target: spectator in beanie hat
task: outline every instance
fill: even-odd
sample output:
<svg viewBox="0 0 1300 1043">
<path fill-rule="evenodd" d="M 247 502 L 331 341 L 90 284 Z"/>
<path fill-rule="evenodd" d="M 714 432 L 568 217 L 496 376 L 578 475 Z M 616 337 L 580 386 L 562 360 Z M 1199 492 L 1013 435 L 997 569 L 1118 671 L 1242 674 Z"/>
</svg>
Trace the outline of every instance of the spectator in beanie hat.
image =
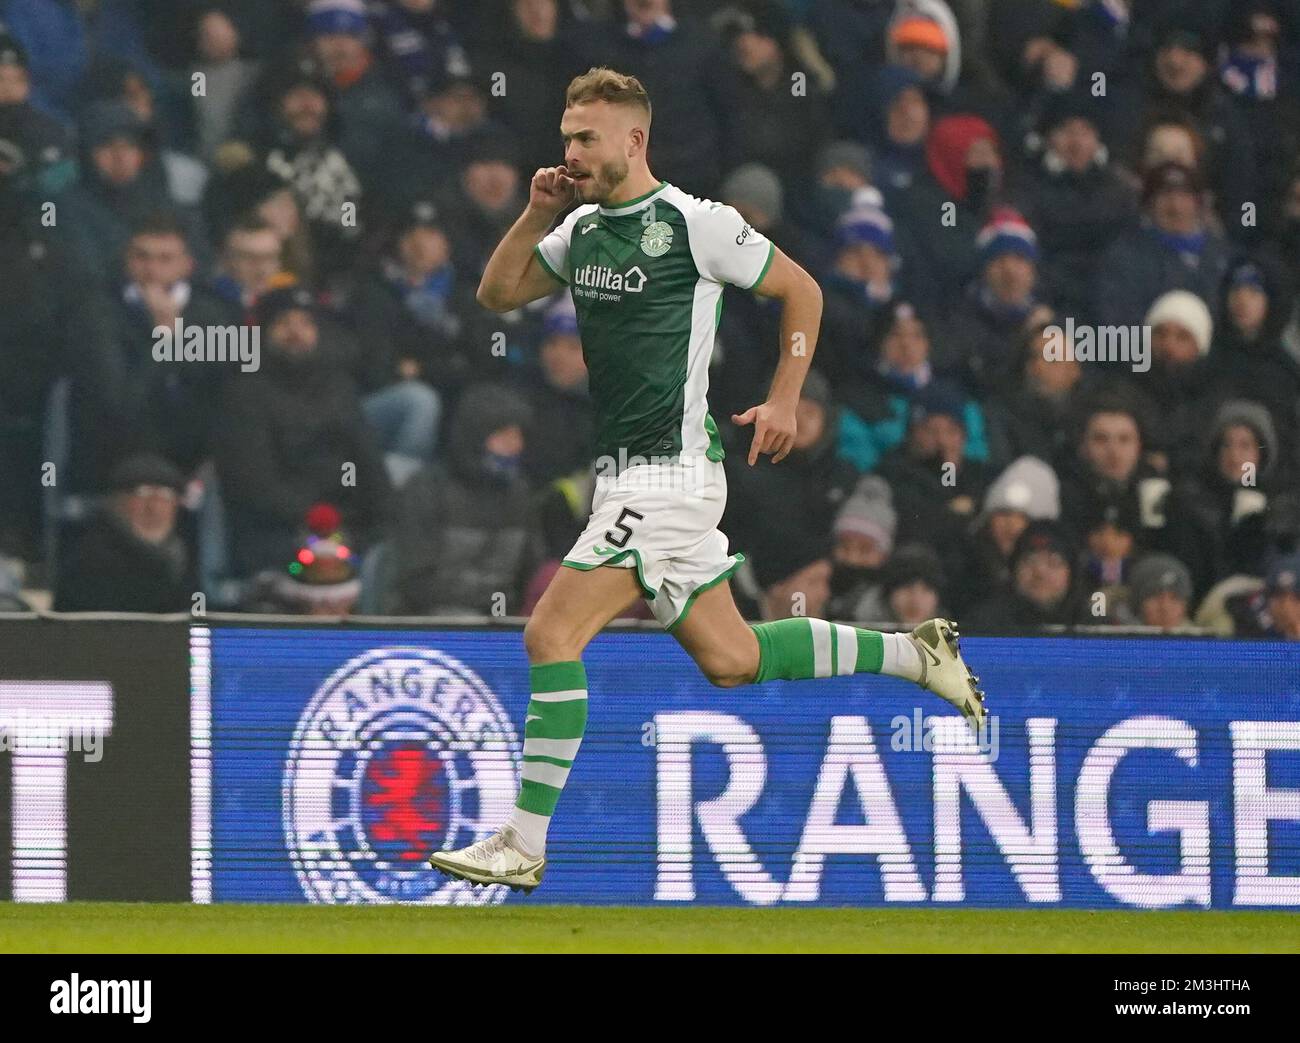
<svg viewBox="0 0 1300 1043">
<path fill-rule="evenodd" d="M 899 547 L 884 570 L 882 582 L 886 613 L 883 620 L 895 623 L 904 628 L 911 628 L 930 618 L 945 615 L 944 600 L 945 578 L 941 562 L 936 552 L 929 545 L 912 543 Z"/>
<path fill-rule="evenodd" d="M 1198 440 L 1203 450 L 1197 468 L 1176 484 L 1169 509 L 1171 549 L 1191 567 L 1197 592 L 1203 592 L 1218 579 L 1231 574 L 1262 574 L 1271 545 L 1264 529 L 1270 496 L 1286 486 L 1274 480 L 1279 446 L 1272 417 L 1261 404 L 1245 400 L 1228 400 L 1215 412 L 1205 437 Z"/>
<path fill-rule="evenodd" d="M 1010 561 L 1019 536 L 1031 522 L 1038 520 L 1057 520 L 1060 515 L 1059 484 L 1055 473 L 1047 463 L 1033 456 L 1023 456 L 1013 462 L 991 484 L 985 494 L 981 512 L 974 521 L 969 553 L 960 576 L 960 587 L 955 593 L 955 609 L 960 611 L 986 596 L 988 592 L 1006 586 L 1010 578 Z"/>
<path fill-rule="evenodd" d="M 307 531 L 291 560 L 281 569 L 261 573 L 255 579 L 240 610 L 248 612 L 321 616 L 348 616 L 354 611 L 363 589 L 357 570 L 357 558 L 346 535 L 340 528 L 341 516 L 337 508 L 327 503 L 318 503 L 309 508 L 304 520 Z"/>
<path fill-rule="evenodd" d="M 1119 236 L 1098 261 L 1092 311 L 1103 325 L 1136 326 L 1155 300 L 1170 290 L 1188 290 L 1205 301 L 1215 301 L 1228 263 L 1228 249 L 1222 238 L 1211 230 L 1205 218 L 1200 177 L 1196 170 L 1176 163 L 1164 163 L 1147 172 L 1143 190 L 1143 215 L 1140 226 Z"/>
<path fill-rule="evenodd" d="M 1083 534 L 1083 551 L 1079 579 L 1087 584 L 1088 610 L 1092 622 L 1130 623 L 1134 618 L 1126 582 L 1134 560 L 1139 551 L 1137 540 L 1141 527 L 1135 503 L 1126 499 L 1094 504 L 1095 513 L 1077 521 L 1077 527 Z"/>
<path fill-rule="evenodd" d="M 971 386 L 988 390 L 1003 387 L 1020 361 L 1018 352 L 1029 316 L 1040 303 L 1037 294 L 1038 243 L 1034 231 L 1017 211 L 1008 207 L 997 208 L 976 238 L 980 270 L 979 275 L 969 288 L 952 321 L 954 329 L 962 330 L 965 354 L 962 362 Z"/>
<path fill-rule="evenodd" d="M 880 206 L 884 200 L 872 183 L 872 165 L 870 153 L 864 145 L 856 141 L 840 140 L 829 143 L 816 154 L 813 165 L 815 181 L 806 197 L 795 197 L 801 211 L 795 217 L 828 244 L 834 242 L 836 225 L 840 218 L 850 210 L 860 206 Z"/>
<path fill-rule="evenodd" d="M 318 265 L 324 274 L 346 267 L 363 228 L 361 219 L 345 222 L 346 206 L 357 206 L 364 196 L 363 183 L 341 133 L 335 92 L 318 65 L 305 59 L 286 69 L 272 71 L 267 86 L 268 139 L 262 143 L 266 151 L 258 162 L 271 174 L 290 187 L 310 234 Z M 374 152 L 359 154 L 372 157 Z"/>
<path fill-rule="evenodd" d="M 1219 388 L 1235 397 L 1259 401 L 1268 407 L 1279 432 L 1279 445 L 1295 445 L 1300 423 L 1294 403 L 1300 398 L 1300 363 L 1283 345 L 1283 332 L 1293 305 L 1293 296 L 1285 286 L 1286 281 L 1274 262 L 1247 258 L 1234 263 L 1224 282 L 1220 315 L 1211 362 Z"/>
<path fill-rule="evenodd" d="M 866 360 L 861 353 L 878 337 L 877 327 L 886 320 L 883 315 L 903 294 L 899 285 L 900 261 L 895 241 L 893 221 L 878 207 L 858 206 L 841 216 L 835 226 L 835 248 L 830 267 L 823 279 L 824 289 L 823 342 L 829 349 L 825 363 L 828 375 L 837 381 L 859 375 Z"/>
<path fill-rule="evenodd" d="M 1190 626 L 1190 612 L 1193 594 L 1191 573 L 1182 562 L 1169 554 L 1150 554 L 1140 558 L 1131 571 L 1128 583 L 1132 607 L 1140 624 L 1157 627 L 1166 632 L 1184 629 Z"/>
<path fill-rule="evenodd" d="M 939 549 L 947 573 L 957 576 L 967 555 L 967 532 L 990 479 L 985 464 L 967 457 L 967 399 L 958 386 L 946 381 L 934 381 L 913 398 L 907 437 L 904 443 L 886 455 L 877 469 L 894 490 L 896 509 L 909 534 Z"/>
<path fill-rule="evenodd" d="M 1037 127 L 1043 150 L 1029 165 L 1028 176 L 1017 195 L 1025 215 L 1036 232 L 1043 256 L 1040 267 L 1046 295 L 1062 310 L 1076 315 L 1090 306 L 1090 289 L 1095 280 L 1098 256 L 1127 228 L 1135 224 L 1138 216 L 1137 192 L 1112 162 L 1099 130 L 1098 102 L 1086 92 L 1075 90 L 1052 96 Z"/>
<path fill-rule="evenodd" d="M 170 210 L 183 224 L 192 250 L 202 259 L 211 255 L 198 211 L 181 200 L 159 155 L 154 127 L 144 121 L 122 101 L 100 100 L 88 105 L 83 112 L 80 141 L 82 156 L 80 183 L 69 194 L 69 208 L 88 242 L 95 245 L 97 268 L 108 279 L 116 278 L 132 228 L 151 215 Z"/>
<path fill-rule="evenodd" d="M 856 135 L 872 143 L 878 184 L 888 200 L 891 193 L 907 191 L 925 172 L 925 143 L 930 127 L 930 105 L 919 76 L 902 66 L 886 66 L 877 72 L 871 87 L 873 106 L 871 123 Z M 860 103 L 855 96 L 852 108 L 858 123 L 863 120 Z"/>
<path fill-rule="evenodd" d="M 961 72 L 961 51 L 958 24 L 947 4 L 933 0 L 921 0 L 914 5 L 900 6 L 889 26 L 886 48 L 886 58 L 889 64 L 903 66 L 916 74 L 931 92 L 948 95 L 956 85 Z"/>
<path fill-rule="evenodd" d="M 1044 625 L 1069 625 L 1081 621 L 1079 599 L 1075 587 L 1075 549 L 1058 523 L 1044 520 L 1031 523 L 1019 537 L 1011 561 L 1011 582 L 1008 588 L 993 594 L 971 610 L 969 626 L 973 630 L 989 632 L 1024 630 Z"/>
<path fill-rule="evenodd" d="M 109 611 L 154 613 L 189 612 L 197 586 L 190 552 L 177 532 L 177 518 L 186 481 L 178 468 L 165 458 L 152 454 L 138 454 L 121 459 L 108 476 L 109 498 L 76 543 L 68 561 L 58 570 L 54 602 L 55 611 Z"/>
<path fill-rule="evenodd" d="M 310 0 L 307 6 L 307 30 L 312 54 L 322 67 L 336 91 L 340 125 L 339 143 L 346 155 L 360 168 L 365 168 L 368 161 L 377 161 L 386 140 L 396 129 L 403 109 L 401 95 L 369 48 L 370 33 L 364 0 Z"/>
<path fill-rule="evenodd" d="M 1300 553 L 1292 553 L 1278 558 L 1269 569 L 1263 588 L 1255 594 L 1240 598 L 1236 605 L 1228 605 L 1236 622 L 1236 635 L 1294 641 L 1300 640 Z"/>
<path fill-rule="evenodd" d="M 466 614 L 487 617 L 501 610 L 494 607 L 502 594 L 505 614 L 520 615 L 526 583 L 543 557 L 539 529 L 532 505 L 532 491 L 523 469 L 530 419 L 528 404 L 514 390 L 492 384 L 478 384 L 466 390 L 457 402 L 449 428 L 446 449 L 439 461 L 422 469 L 404 485 L 399 500 L 393 547 L 396 578 L 389 609 L 404 614 Z"/>
<path fill-rule="evenodd" d="M 1188 471 L 1196 466 L 1197 448 L 1206 415 L 1212 412 L 1223 391 L 1216 382 L 1214 369 L 1208 358 L 1212 343 L 1214 324 L 1207 303 L 1195 294 L 1184 290 L 1166 292 L 1154 302 L 1144 318 L 1144 324 L 1151 329 L 1150 370 L 1132 372 L 1129 378 L 1137 390 L 1151 401 L 1161 422 L 1153 429 L 1148 449 L 1153 463 L 1167 473 Z"/>
<path fill-rule="evenodd" d="M 878 475 L 865 475 L 858 483 L 851 496 L 846 499 L 836 515 L 832 531 L 832 573 L 830 579 L 831 599 L 826 610 L 834 618 L 868 620 L 883 619 L 883 592 L 880 585 L 882 571 L 892 552 L 897 520 L 888 483 Z"/>
<path fill-rule="evenodd" d="M 475 361 L 468 348 L 469 316 L 476 314 L 473 289 L 461 275 L 452 255 L 452 242 L 442 210 L 432 199 L 421 198 L 402 211 L 392 223 L 391 234 L 375 264 L 362 272 L 348 303 L 348 312 L 364 343 L 392 350 L 370 350 L 362 383 L 369 391 L 387 386 L 397 379 L 417 379 L 432 385 L 445 397 L 470 381 Z"/>
</svg>

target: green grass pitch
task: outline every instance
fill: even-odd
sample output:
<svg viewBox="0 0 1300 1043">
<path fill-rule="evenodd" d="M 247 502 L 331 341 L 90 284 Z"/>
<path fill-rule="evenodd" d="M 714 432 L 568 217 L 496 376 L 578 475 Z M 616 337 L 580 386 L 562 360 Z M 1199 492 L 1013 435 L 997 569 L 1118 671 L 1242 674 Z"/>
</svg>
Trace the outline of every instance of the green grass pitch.
<svg viewBox="0 0 1300 1043">
<path fill-rule="evenodd" d="M 508 906 L 473 908 L 75 903 L 54 905 L 0 903 L 0 953 L 60 952 L 832 952 L 1295 952 L 1297 925 L 1295 914 L 1263 912 L 1157 912 L 1038 910 L 771 908 Z"/>
</svg>

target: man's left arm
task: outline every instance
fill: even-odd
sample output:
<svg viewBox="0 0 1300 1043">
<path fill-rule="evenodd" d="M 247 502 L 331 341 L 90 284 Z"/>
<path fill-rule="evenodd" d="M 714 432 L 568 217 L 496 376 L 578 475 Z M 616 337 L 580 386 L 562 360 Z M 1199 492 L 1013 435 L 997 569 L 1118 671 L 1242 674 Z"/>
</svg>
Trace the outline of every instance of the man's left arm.
<svg viewBox="0 0 1300 1043">
<path fill-rule="evenodd" d="M 754 425 L 754 435 L 748 458 L 750 467 L 756 463 L 760 454 L 772 454 L 774 463 L 780 462 L 793 449 L 796 430 L 796 408 L 816 345 L 822 313 L 822 292 L 815 279 L 777 247 L 773 246 L 773 256 L 765 273 L 752 289 L 760 295 L 780 300 L 782 304 L 780 355 L 766 401 L 732 417 L 733 422 L 743 426 Z"/>
</svg>

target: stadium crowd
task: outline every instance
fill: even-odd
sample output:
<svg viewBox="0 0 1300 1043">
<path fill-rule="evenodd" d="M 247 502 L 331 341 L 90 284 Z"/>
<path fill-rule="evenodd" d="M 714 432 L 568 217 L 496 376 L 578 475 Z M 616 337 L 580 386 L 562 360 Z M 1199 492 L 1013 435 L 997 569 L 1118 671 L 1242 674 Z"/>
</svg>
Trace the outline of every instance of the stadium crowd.
<svg viewBox="0 0 1300 1043">
<path fill-rule="evenodd" d="M 585 366 L 569 293 L 499 316 L 474 301 L 485 259 L 522 209 L 534 169 L 563 162 L 559 126 L 568 79 L 596 64 L 639 76 L 654 102 L 650 169 L 692 194 L 727 202 L 816 276 L 824 290 L 823 328 L 800 406 L 797 448 L 782 464 L 745 465 L 749 434 L 728 417 L 764 399 L 780 342 L 773 302 L 729 286 L 711 372 L 710 404 L 728 445 L 729 506 L 721 528 L 749 560 L 733 586 L 749 618 L 806 615 L 907 626 L 949 612 L 973 630 L 1027 630 L 1046 624 L 1130 624 L 1300 638 L 1300 0 L 806 0 L 709 3 L 678 0 L 0 0 L 0 592 L 10 609 L 44 583 L 57 610 L 187 611 L 202 590 L 211 608 L 307 613 L 526 615 L 585 521 L 592 493 Z M 220 361 L 160 353 L 157 328 L 255 328 L 259 351 Z"/>
</svg>

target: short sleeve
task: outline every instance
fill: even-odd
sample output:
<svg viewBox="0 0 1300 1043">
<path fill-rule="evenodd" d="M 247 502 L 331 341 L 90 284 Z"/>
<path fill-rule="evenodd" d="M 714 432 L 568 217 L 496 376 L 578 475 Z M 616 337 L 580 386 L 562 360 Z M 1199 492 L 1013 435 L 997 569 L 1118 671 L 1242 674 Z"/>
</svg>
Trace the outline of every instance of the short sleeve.
<svg viewBox="0 0 1300 1043">
<path fill-rule="evenodd" d="M 697 213 L 689 228 L 692 251 L 697 268 L 704 277 L 718 282 L 731 284 L 747 289 L 757 286 L 769 268 L 775 249 L 774 244 L 760 232 L 745 222 L 737 210 L 729 205 L 706 203 Z"/>
<path fill-rule="evenodd" d="M 542 265 L 554 278 L 563 283 L 568 284 L 568 262 L 569 246 L 573 229 L 579 217 L 590 211 L 591 207 L 579 207 L 572 211 L 555 229 L 548 233 L 534 249 Z"/>
</svg>

